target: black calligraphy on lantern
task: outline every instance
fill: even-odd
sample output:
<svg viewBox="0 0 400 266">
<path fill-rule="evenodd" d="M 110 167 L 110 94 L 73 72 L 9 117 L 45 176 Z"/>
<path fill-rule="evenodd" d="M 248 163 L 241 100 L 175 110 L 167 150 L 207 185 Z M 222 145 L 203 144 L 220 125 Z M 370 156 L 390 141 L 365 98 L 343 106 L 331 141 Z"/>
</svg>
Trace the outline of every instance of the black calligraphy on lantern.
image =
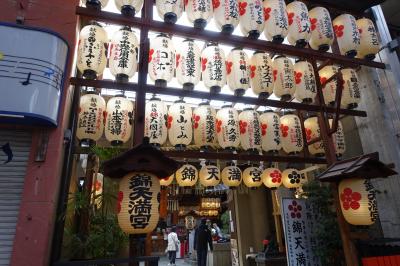
<svg viewBox="0 0 400 266">
<path fill-rule="evenodd" d="M 109 129 L 111 134 L 116 135 L 121 135 L 122 131 L 123 116 L 123 112 L 121 112 L 121 101 L 116 99 L 114 109 L 108 122 L 108 129 Z"/>
<path fill-rule="evenodd" d="M 209 64 L 210 68 L 211 68 L 209 72 L 209 78 L 212 82 L 214 80 L 217 81 L 222 81 L 223 75 L 222 66 L 223 68 L 223 63 L 220 49 L 218 47 L 214 47 L 214 54 L 212 59 L 210 63 Z"/>
<path fill-rule="evenodd" d="M 256 168 L 254 168 L 250 171 L 250 175 L 254 183 L 255 182 L 259 182 L 261 181 L 261 177 L 262 171 L 261 173 L 260 169 Z"/>
<path fill-rule="evenodd" d="M 205 124 L 206 142 L 209 143 L 213 143 L 215 138 L 215 122 L 214 117 L 211 112 L 211 108 L 207 108 L 207 111 Z"/>
<path fill-rule="evenodd" d="M 196 72 L 195 65 L 195 59 L 194 44 L 193 42 L 189 42 L 188 45 L 188 49 L 185 60 L 186 70 L 186 76 L 189 77 L 195 77 L 195 70 Z"/>
<path fill-rule="evenodd" d="M 143 229 L 147 227 L 150 221 L 152 205 L 151 201 L 153 197 L 153 193 L 151 190 L 152 185 L 152 181 L 151 176 L 144 174 L 136 174 L 130 178 L 129 183 L 129 188 L 131 191 L 129 194 L 129 200 L 128 211 L 132 227 L 136 229 Z"/>
<path fill-rule="evenodd" d="M 196 175 L 196 170 L 192 167 L 185 166 L 182 170 L 181 172 L 182 178 L 183 181 L 188 180 L 193 181 L 195 179 Z"/>
<path fill-rule="evenodd" d="M 273 128 L 274 136 L 273 134 L 274 140 L 274 142 L 277 144 L 275 145 L 280 145 L 281 141 L 280 136 L 280 121 L 278 116 L 276 115 L 274 115 L 273 118 Z"/>
<path fill-rule="evenodd" d="M 118 67 L 123 68 L 128 68 L 129 56 L 130 53 L 134 53 L 134 47 L 131 48 L 131 43 L 128 38 L 128 32 L 124 31 L 122 33 L 122 39 L 120 40 L 119 47 L 120 50 L 118 62 Z"/>
<path fill-rule="evenodd" d="M 371 221 L 375 222 L 378 218 L 379 217 L 378 212 L 376 198 L 376 193 L 374 188 L 370 180 L 366 179 L 364 181 L 365 188 L 367 192 L 368 204 L 368 209 L 370 213 L 370 217 Z"/>
<path fill-rule="evenodd" d="M 207 168 L 208 177 L 205 179 L 210 180 L 212 179 L 219 180 L 219 169 L 216 167 L 211 167 Z"/>
<path fill-rule="evenodd" d="M 360 37 L 357 25 L 356 26 L 356 22 L 354 18 L 350 19 L 350 20 L 352 31 L 352 40 L 354 44 L 358 44 L 359 46 L 360 42 Z"/>
<path fill-rule="evenodd" d="M 240 181 L 241 179 L 241 170 L 239 168 L 235 167 L 231 168 L 229 168 L 228 171 L 228 179 L 231 181 Z"/>
<path fill-rule="evenodd" d="M 91 27 L 89 31 L 89 36 L 87 40 L 88 44 L 84 46 L 87 50 L 87 54 L 84 56 L 87 58 L 86 60 L 86 64 L 89 69 L 92 65 L 92 60 L 95 56 L 94 53 L 94 49 L 96 48 L 94 45 L 96 41 L 96 34 L 97 30 L 95 27 Z"/>
<path fill-rule="evenodd" d="M 152 103 L 151 106 L 150 119 L 149 124 L 149 128 L 150 132 L 149 137 L 154 140 L 158 139 L 159 135 L 160 137 L 162 133 L 161 130 L 160 119 L 159 114 L 157 109 L 157 105 L 156 103 Z"/>
</svg>

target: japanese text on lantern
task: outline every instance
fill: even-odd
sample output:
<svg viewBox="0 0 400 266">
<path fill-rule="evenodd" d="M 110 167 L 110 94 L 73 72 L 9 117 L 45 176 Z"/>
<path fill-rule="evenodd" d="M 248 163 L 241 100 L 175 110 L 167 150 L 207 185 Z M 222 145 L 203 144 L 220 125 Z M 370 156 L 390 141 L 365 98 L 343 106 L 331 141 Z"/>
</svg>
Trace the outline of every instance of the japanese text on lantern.
<svg viewBox="0 0 400 266">
<path fill-rule="evenodd" d="M 240 181 L 241 179 L 241 172 L 239 168 L 235 167 L 233 168 L 229 168 L 228 173 L 228 179 L 231 181 Z"/>
<path fill-rule="evenodd" d="M 157 105 L 156 103 L 152 103 L 151 105 L 150 122 L 150 127 L 149 125 L 150 131 L 150 138 L 153 139 L 157 139 L 162 134 L 162 130 L 161 125 L 159 125 L 161 118 L 157 117 L 159 116 L 157 109 Z"/>
<path fill-rule="evenodd" d="M 229 110 L 228 113 L 228 119 L 227 128 L 228 140 L 231 142 L 235 142 L 237 137 L 235 128 L 236 126 L 236 122 L 234 118 L 234 115 L 232 110 Z"/>
<path fill-rule="evenodd" d="M 218 173 L 219 175 L 219 169 L 215 167 L 211 167 L 207 169 L 208 177 L 205 179 L 210 180 L 212 179 L 219 180 Z"/>
<path fill-rule="evenodd" d="M 186 139 L 188 138 L 185 127 L 185 124 L 188 122 L 186 118 L 185 120 L 185 114 L 186 112 L 185 107 L 184 105 L 180 105 L 179 108 L 180 116 L 179 114 L 179 119 L 177 119 L 177 123 L 179 124 L 180 132 L 180 133 L 177 137 L 178 139 L 182 139 L 186 138 Z"/>
<path fill-rule="evenodd" d="M 196 176 L 196 172 L 194 168 L 190 167 L 184 167 L 184 168 L 181 173 L 182 175 L 182 179 L 183 181 L 189 179 L 191 181 L 193 181 L 194 180 Z"/>
<path fill-rule="evenodd" d="M 374 188 L 372 185 L 370 180 L 366 179 L 365 178 L 364 183 L 367 192 L 368 202 L 368 210 L 370 211 L 371 221 L 375 222 L 377 220 L 378 216 L 377 204 L 376 199 L 375 193 L 376 193 Z"/>
<path fill-rule="evenodd" d="M 129 53 L 133 53 L 135 52 L 133 47 L 131 47 L 131 44 L 128 38 L 128 32 L 124 31 L 123 30 L 122 37 L 122 38 L 119 45 L 120 51 L 118 62 L 118 67 L 124 68 L 128 68 L 128 65 Z"/>
<path fill-rule="evenodd" d="M 78 126 L 80 128 L 85 128 L 85 133 L 90 134 L 95 134 L 96 130 L 100 130 L 102 115 L 104 110 L 103 110 L 97 106 L 97 99 L 95 98 L 91 98 L 90 104 L 89 111 L 84 111 L 82 115 L 79 119 Z"/>
<path fill-rule="evenodd" d="M 129 188 L 131 191 L 129 195 L 129 204 L 128 211 L 130 215 L 130 222 L 133 228 L 138 229 L 142 229 L 148 226 L 151 215 L 151 211 L 152 207 L 151 200 L 153 196 L 153 192 L 150 190 L 152 186 L 152 181 L 151 177 L 145 174 L 138 174 L 131 177 L 129 181 Z"/>
<path fill-rule="evenodd" d="M 89 31 L 88 43 L 89 44 L 84 47 L 88 48 L 88 52 L 85 57 L 87 58 L 86 63 L 89 68 L 90 68 L 92 63 L 91 59 L 95 57 L 93 53 L 93 48 L 97 48 L 93 46 L 96 41 L 96 37 L 95 39 L 96 31 L 97 31 L 95 27 L 91 27 Z"/>
</svg>

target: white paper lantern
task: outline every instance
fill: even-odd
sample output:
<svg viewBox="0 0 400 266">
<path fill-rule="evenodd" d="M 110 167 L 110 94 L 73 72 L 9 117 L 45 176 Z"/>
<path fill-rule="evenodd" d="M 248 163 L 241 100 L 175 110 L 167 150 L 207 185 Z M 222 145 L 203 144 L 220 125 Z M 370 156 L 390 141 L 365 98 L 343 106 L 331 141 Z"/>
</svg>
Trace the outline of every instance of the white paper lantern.
<svg viewBox="0 0 400 266">
<path fill-rule="evenodd" d="M 115 6 L 116 6 L 118 10 L 120 10 L 122 14 L 129 16 L 133 16 L 137 13 L 139 13 L 142 8 L 144 0 L 114 0 Z"/>
<path fill-rule="evenodd" d="M 194 217 L 192 216 L 186 216 L 185 219 L 185 225 L 186 229 L 191 230 L 193 230 L 196 224 L 196 221 Z"/>
<path fill-rule="evenodd" d="M 288 33 L 288 27 L 289 27 L 285 1 L 283 0 L 264 0 L 263 7 L 264 5 L 264 16 L 265 24 L 264 33 L 267 40 L 276 43 L 282 43 L 287 35 Z"/>
<path fill-rule="evenodd" d="M 200 103 L 198 107 L 194 109 L 193 114 L 194 141 L 195 145 L 202 147 L 203 149 L 207 149 L 209 146 L 213 146 L 217 143 L 217 139 L 215 130 L 216 126 L 216 112 L 214 108 L 210 106 L 208 102 L 204 103 Z"/>
<path fill-rule="evenodd" d="M 99 140 L 103 133 L 104 129 L 104 119 L 106 108 L 106 104 L 104 99 L 100 96 L 92 93 L 88 93 L 80 98 L 80 103 L 78 119 L 76 135 L 79 140 L 86 141 L 95 141 Z"/>
<path fill-rule="evenodd" d="M 274 58 L 273 65 L 274 91 L 273 89 L 274 94 L 282 100 L 287 101 L 291 99 L 295 92 L 294 77 L 294 70 L 293 65 L 290 59 L 284 56 L 279 56 Z"/>
<path fill-rule="evenodd" d="M 172 183 L 174 179 L 175 174 L 172 174 L 171 176 L 164 178 L 160 179 L 160 186 L 165 187 L 166 187 L 172 184 Z"/>
<path fill-rule="evenodd" d="M 324 67 L 319 71 L 320 82 L 322 86 L 322 90 L 325 104 L 329 105 L 327 104 L 333 105 L 335 101 L 337 85 L 337 80 L 336 78 L 333 80 L 327 83 L 326 81 L 339 71 L 338 67 L 333 65 L 329 65 Z"/>
<path fill-rule="evenodd" d="M 114 34 L 110 44 L 110 48 L 109 67 L 112 74 L 119 81 L 128 82 L 129 78 L 133 77 L 137 70 L 138 50 L 138 41 L 135 35 L 129 27 L 124 27 L 118 31 Z"/>
<path fill-rule="evenodd" d="M 240 142 L 242 147 L 245 151 L 249 151 L 258 152 L 261 148 L 261 129 L 260 125 L 259 114 L 255 110 L 251 108 L 247 108 L 242 111 L 239 115 L 238 120 L 239 118 L 240 136 Z"/>
<path fill-rule="evenodd" d="M 231 34 L 239 23 L 239 8 L 238 1 L 234 0 L 213 0 L 214 15 L 215 23 L 218 29 L 222 32 L 226 33 Z"/>
<path fill-rule="evenodd" d="M 341 71 L 343 79 L 343 86 L 341 104 L 342 108 L 348 108 L 352 109 L 357 107 L 361 100 L 361 93 L 359 81 L 358 76 L 355 70 L 350 68 L 345 68 L 341 70 Z"/>
<path fill-rule="evenodd" d="M 273 89 L 273 76 L 272 61 L 270 57 L 267 53 L 260 51 L 256 51 L 250 60 L 250 77 L 251 85 L 253 92 L 261 98 L 268 98 L 271 93 L 272 95 Z"/>
<path fill-rule="evenodd" d="M 221 176 L 223 184 L 231 188 L 233 188 L 237 187 L 241 184 L 242 180 L 242 172 L 239 167 L 235 166 L 234 164 L 230 164 L 223 169 L 221 173 Z"/>
<path fill-rule="evenodd" d="M 240 48 L 234 48 L 229 54 L 227 58 L 226 64 L 227 78 L 227 82 L 229 87 L 235 94 L 240 96 L 244 95 L 246 90 L 250 87 L 249 64 L 249 60 L 247 54 Z"/>
<path fill-rule="evenodd" d="M 276 168 L 266 168 L 262 173 L 262 180 L 265 186 L 268 188 L 272 189 L 276 189 L 281 186 L 282 182 L 282 174 L 280 170 Z"/>
<path fill-rule="evenodd" d="M 285 170 L 282 173 L 282 182 L 285 187 L 291 189 L 300 188 L 305 181 L 305 175 L 300 173 L 297 169 L 290 168 Z"/>
<path fill-rule="evenodd" d="M 166 23 L 175 24 L 176 22 L 181 16 L 183 12 L 184 6 L 184 0 L 177 0 L 173 1 L 165 0 L 156 0 L 156 6 L 158 14 Z"/>
<path fill-rule="evenodd" d="M 288 114 L 281 117 L 280 120 L 281 125 L 282 147 L 285 152 L 289 154 L 296 154 L 303 150 L 303 137 L 300 120 L 298 116 L 293 114 Z"/>
<path fill-rule="evenodd" d="M 206 165 L 202 167 L 199 173 L 199 176 L 200 184 L 205 187 L 212 187 L 216 186 L 220 183 L 221 179 L 220 175 L 220 171 L 218 167 L 214 165 Z"/>
<path fill-rule="evenodd" d="M 86 7 L 99 9 L 99 10 L 103 8 L 107 5 L 109 0 L 85 0 L 87 1 L 82 0 L 82 2 L 85 2 Z"/>
<path fill-rule="evenodd" d="M 78 47 L 77 66 L 78 70 L 82 73 L 85 78 L 92 79 L 96 79 L 98 75 L 102 74 L 106 66 L 107 61 L 106 54 L 107 53 L 106 46 L 108 42 L 107 32 L 98 24 L 94 22 L 90 25 L 85 26 L 80 33 Z"/>
<path fill-rule="evenodd" d="M 168 124 L 172 125 L 172 117 L 170 121 L 167 121 L 168 117 L 168 113 L 166 105 L 162 102 L 160 98 L 152 97 L 146 105 L 145 112 L 145 130 L 144 135 L 149 138 L 149 143 L 154 145 L 159 146 L 163 145 L 166 141 L 168 135 L 167 126 Z"/>
<path fill-rule="evenodd" d="M 308 104 L 313 102 L 317 92 L 315 77 L 313 66 L 309 62 L 305 61 L 297 61 L 294 66 L 295 92 L 294 97 L 299 101 L 303 103 L 307 103 Z"/>
<path fill-rule="evenodd" d="M 302 2 L 298 1 L 294 1 L 287 5 L 288 21 L 289 26 L 288 35 L 288 39 L 289 43 L 298 47 L 305 47 L 308 43 L 311 37 L 311 25 L 309 17 L 308 12 L 307 6 Z"/>
<path fill-rule="evenodd" d="M 216 118 L 216 128 L 218 143 L 223 149 L 227 149 L 234 150 L 238 148 L 240 142 L 239 131 L 238 113 L 236 109 L 234 109 L 231 105 L 227 105 L 222 107 L 217 113 Z"/>
<path fill-rule="evenodd" d="M 264 15 L 263 4 L 262 0 L 239 0 L 240 27 L 241 31 L 244 36 L 249 37 L 256 40 L 264 29 Z"/>
<path fill-rule="evenodd" d="M 262 145 L 262 151 L 269 152 L 278 153 L 282 146 L 281 139 L 280 120 L 280 116 L 275 113 L 271 110 L 267 110 L 262 114 L 260 116 L 261 135 Z"/>
<path fill-rule="evenodd" d="M 181 43 L 178 51 L 176 53 L 176 76 L 178 81 L 183 87 L 183 89 L 192 90 L 198 84 L 200 80 L 201 68 L 200 60 L 201 54 L 200 50 L 197 46 L 193 40 L 187 39 Z"/>
<path fill-rule="evenodd" d="M 198 177 L 198 171 L 194 166 L 189 164 L 185 164 L 179 169 L 177 171 L 175 175 L 178 185 L 182 187 L 189 187 L 193 186 L 197 183 Z"/>
<path fill-rule="evenodd" d="M 375 223 L 379 216 L 377 207 L 376 194 L 375 190 L 370 180 L 361 178 L 351 178 L 342 180 L 339 184 L 338 193 L 339 193 L 341 209 L 344 217 L 347 222 L 353 225 L 371 225 Z"/>
<path fill-rule="evenodd" d="M 360 45 L 357 51 L 357 58 L 364 58 L 372 61 L 375 57 L 375 55 L 379 52 L 380 48 L 380 43 L 378 37 L 378 35 L 373 22 L 370 19 L 364 18 L 356 20 L 356 22 L 360 35 Z"/>
<path fill-rule="evenodd" d="M 192 139 L 192 111 L 191 107 L 182 100 L 178 100 L 173 103 L 169 108 L 168 113 L 168 125 L 167 123 L 168 131 L 168 138 L 171 144 L 176 147 L 185 147 L 191 143 Z"/>
<path fill-rule="evenodd" d="M 334 33 L 330 15 L 328 10 L 323 7 L 316 7 L 309 11 L 310 22 L 311 24 L 311 38 L 309 44 L 313 50 L 317 50 L 324 51 L 324 52 L 328 51 L 333 42 L 334 38 Z"/>
<path fill-rule="evenodd" d="M 343 127 L 341 122 L 339 119 L 338 124 L 337 131 L 332 135 L 333 139 L 333 142 L 335 147 L 335 151 L 337 156 L 340 157 L 345 153 L 346 149 L 345 137 Z M 333 119 L 329 119 L 329 124 L 332 129 Z"/>
<path fill-rule="evenodd" d="M 360 44 L 360 36 L 356 22 L 355 18 L 349 14 L 343 14 L 333 19 L 333 25 L 335 33 L 341 54 L 351 57 L 355 57 L 357 54 L 357 50 Z"/>
<path fill-rule="evenodd" d="M 200 29 L 204 29 L 212 17 L 213 15 L 213 9 L 212 0 L 187 0 L 185 8 L 186 14 L 187 12 L 187 17 L 190 22 L 194 24 L 194 27 Z"/>
<path fill-rule="evenodd" d="M 123 177 L 119 184 L 118 203 L 118 222 L 123 232 L 130 234 L 145 234 L 153 231 L 156 227 L 159 220 L 159 211 L 158 213 L 159 203 L 160 183 L 157 177 L 152 174 L 144 172 L 132 172 Z"/>
<path fill-rule="evenodd" d="M 262 174 L 261 168 L 252 166 L 247 168 L 243 171 L 243 181 L 246 186 L 250 188 L 255 188 L 259 187 L 263 184 L 261 176 Z"/>
<path fill-rule="evenodd" d="M 211 42 L 206 45 L 208 46 L 202 51 L 201 57 L 202 75 L 202 79 L 205 85 L 212 93 L 216 93 L 220 92 L 222 87 L 226 84 L 226 73 L 225 54 L 223 50 L 215 42 Z"/>
<path fill-rule="evenodd" d="M 314 116 L 309 118 L 304 121 L 304 125 L 307 142 L 309 142 L 315 139 L 320 137 L 321 133 L 320 134 L 320 129 L 318 121 L 318 117 Z M 320 157 L 320 156 L 324 156 L 325 152 L 323 142 L 319 141 L 307 146 L 310 153 L 311 154 Z"/>
<path fill-rule="evenodd" d="M 112 98 L 108 100 L 107 105 L 107 116 L 105 126 L 105 136 L 108 141 L 111 142 L 111 145 L 120 145 L 126 142 L 130 139 L 132 131 L 133 113 L 133 103 L 129 100 L 124 97 L 117 97 Z"/>
<path fill-rule="evenodd" d="M 173 43 L 171 39 L 168 35 L 164 34 L 160 34 L 150 41 L 149 62 L 148 69 L 151 80 L 155 81 L 156 86 L 160 86 L 165 87 L 174 75 L 175 65 L 175 49 Z"/>
</svg>

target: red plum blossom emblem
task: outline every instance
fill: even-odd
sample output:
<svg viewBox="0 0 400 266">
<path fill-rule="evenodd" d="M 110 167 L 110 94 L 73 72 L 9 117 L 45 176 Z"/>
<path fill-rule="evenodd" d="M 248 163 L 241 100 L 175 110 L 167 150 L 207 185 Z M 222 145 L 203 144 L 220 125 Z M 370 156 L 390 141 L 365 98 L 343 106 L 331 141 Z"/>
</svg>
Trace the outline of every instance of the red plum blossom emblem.
<svg viewBox="0 0 400 266">
<path fill-rule="evenodd" d="M 353 192 L 351 188 L 345 188 L 341 194 L 340 195 L 340 200 L 342 201 L 342 205 L 345 210 L 349 210 L 350 208 L 354 210 L 356 210 L 360 208 L 360 204 L 359 202 L 361 199 L 361 194 L 358 192 Z"/>
<path fill-rule="evenodd" d="M 288 207 L 289 212 L 290 210 L 290 214 L 291 218 L 295 219 L 296 218 L 300 219 L 301 218 L 301 214 L 302 206 L 299 204 L 294 200 Z"/>
</svg>

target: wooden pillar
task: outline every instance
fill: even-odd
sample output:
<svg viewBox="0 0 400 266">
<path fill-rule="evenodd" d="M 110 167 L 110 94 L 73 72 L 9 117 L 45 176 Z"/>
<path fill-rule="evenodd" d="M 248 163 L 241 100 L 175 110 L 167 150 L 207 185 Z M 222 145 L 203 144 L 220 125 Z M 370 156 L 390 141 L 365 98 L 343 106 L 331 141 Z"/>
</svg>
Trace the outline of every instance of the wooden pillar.
<svg viewBox="0 0 400 266">
<path fill-rule="evenodd" d="M 272 203 L 273 207 L 273 216 L 274 218 L 277 243 L 278 243 L 279 252 L 284 252 L 285 248 L 284 242 L 283 239 L 283 230 L 281 222 L 281 216 L 278 199 L 277 190 L 271 190 Z"/>
<path fill-rule="evenodd" d="M 165 221 L 166 220 L 168 213 L 167 207 L 168 205 L 168 190 L 166 188 L 162 188 L 160 194 L 160 209 L 159 214 L 161 219 L 162 217 Z"/>
</svg>

